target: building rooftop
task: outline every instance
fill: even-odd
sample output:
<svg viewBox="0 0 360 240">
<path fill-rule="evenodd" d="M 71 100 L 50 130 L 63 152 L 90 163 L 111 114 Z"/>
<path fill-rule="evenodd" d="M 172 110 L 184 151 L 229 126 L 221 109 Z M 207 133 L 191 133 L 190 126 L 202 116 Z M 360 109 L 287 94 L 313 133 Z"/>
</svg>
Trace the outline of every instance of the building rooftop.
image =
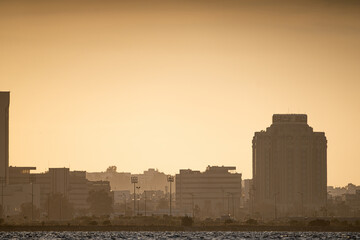
<svg viewBox="0 0 360 240">
<path fill-rule="evenodd" d="M 273 120 L 273 124 L 294 123 L 308 124 L 307 123 L 307 115 L 305 114 L 274 114 L 272 120 Z"/>
</svg>

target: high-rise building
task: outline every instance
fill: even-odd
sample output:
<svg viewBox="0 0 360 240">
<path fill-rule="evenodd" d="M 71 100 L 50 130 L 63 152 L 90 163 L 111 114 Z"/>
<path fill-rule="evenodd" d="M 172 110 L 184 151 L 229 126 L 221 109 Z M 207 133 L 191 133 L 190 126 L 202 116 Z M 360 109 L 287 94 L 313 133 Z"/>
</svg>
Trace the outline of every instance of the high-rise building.
<svg viewBox="0 0 360 240">
<path fill-rule="evenodd" d="M 301 216 L 308 215 L 314 216 L 315 214 L 322 215 L 321 211 L 326 211 L 327 185 L 327 141 L 324 132 L 314 132 L 312 128 L 307 123 L 307 115 L 303 114 L 273 114 L 273 124 L 265 130 L 267 131 L 256 132 L 252 142 L 253 154 L 253 196 L 255 211 L 265 217 Z"/>
<path fill-rule="evenodd" d="M 9 113 L 10 93 L 8 92 L 0 92 L 0 181 L 7 183 L 8 181 L 8 176 L 9 156 Z"/>
</svg>

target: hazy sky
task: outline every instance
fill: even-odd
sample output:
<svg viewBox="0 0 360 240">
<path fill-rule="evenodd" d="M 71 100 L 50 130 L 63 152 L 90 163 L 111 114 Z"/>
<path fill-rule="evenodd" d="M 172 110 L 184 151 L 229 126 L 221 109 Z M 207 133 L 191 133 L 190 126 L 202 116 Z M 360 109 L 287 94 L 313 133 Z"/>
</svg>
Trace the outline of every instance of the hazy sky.
<svg viewBox="0 0 360 240">
<path fill-rule="evenodd" d="M 141 172 L 151 166 L 172 175 L 182 168 L 202 170 L 208 165 L 235 165 L 244 178 L 251 178 L 251 143 L 254 132 L 266 129 L 271 123 L 272 113 L 307 113 L 309 125 L 316 131 L 324 131 L 328 140 L 328 185 L 360 184 L 360 1 L 282 1 L 260 0 L 238 1 L 218 0 L 118 1 L 100 0 L 34 1 L 0 0 L 0 90 L 11 90 L 10 131 L 10 166 L 36 166 L 39 172 L 51 167 L 69 167 L 73 170 L 103 171 L 110 165 L 116 165 L 119 171 Z"/>
</svg>

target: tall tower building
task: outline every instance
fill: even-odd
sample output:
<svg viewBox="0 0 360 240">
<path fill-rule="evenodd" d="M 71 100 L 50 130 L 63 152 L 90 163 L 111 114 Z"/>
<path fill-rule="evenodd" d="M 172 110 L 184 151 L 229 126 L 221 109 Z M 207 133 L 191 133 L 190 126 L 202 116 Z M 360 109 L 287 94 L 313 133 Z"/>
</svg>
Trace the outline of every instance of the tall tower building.
<svg viewBox="0 0 360 240">
<path fill-rule="evenodd" d="M 3 181 L 8 182 L 8 176 L 9 156 L 9 111 L 10 93 L 8 92 L 0 92 L 0 181 Z"/>
<path fill-rule="evenodd" d="M 307 124 L 307 115 L 303 114 L 273 114 L 273 124 L 264 131 L 256 132 L 252 142 L 253 154 L 253 198 L 255 211 L 265 217 L 308 216 L 316 214 L 321 215 L 321 211 L 326 211 L 327 185 L 327 141 L 324 132 L 314 132 L 312 128 Z"/>
</svg>

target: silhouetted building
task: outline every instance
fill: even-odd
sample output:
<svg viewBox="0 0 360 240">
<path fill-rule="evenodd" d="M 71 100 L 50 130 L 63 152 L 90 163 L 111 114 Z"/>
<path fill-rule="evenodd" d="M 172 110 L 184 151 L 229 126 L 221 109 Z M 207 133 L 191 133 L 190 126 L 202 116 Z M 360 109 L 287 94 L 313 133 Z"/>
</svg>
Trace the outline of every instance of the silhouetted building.
<svg viewBox="0 0 360 240">
<path fill-rule="evenodd" d="M 36 167 L 16 167 L 10 166 L 9 169 L 9 184 L 29 184 L 32 182 L 30 170 L 36 170 Z"/>
<path fill-rule="evenodd" d="M 131 183 L 131 176 L 135 176 L 138 177 L 138 183 L 137 185 L 141 187 L 140 192 L 147 190 L 157 190 L 166 191 L 166 187 L 168 186 L 167 177 L 166 173 L 160 172 L 156 169 L 151 168 L 141 174 L 133 174 L 126 172 L 117 172 L 115 166 L 111 166 L 104 172 L 87 172 L 86 175 L 87 179 L 91 181 L 109 181 L 111 186 L 111 190 L 116 191 L 120 191 L 125 190 L 132 191 L 133 187 Z"/>
<path fill-rule="evenodd" d="M 29 203 L 34 204 L 35 208 L 40 208 L 40 185 L 36 184 L 10 184 L 6 185 L 2 191 L 3 196 L 2 199 L 4 207 L 4 216 L 8 216 L 15 215 L 19 214 L 21 210 L 21 205 L 25 203 Z"/>
<path fill-rule="evenodd" d="M 307 124 L 307 115 L 303 114 L 273 114 L 273 124 L 265 130 L 267 131 L 256 132 L 253 141 L 253 186 L 255 211 L 266 217 L 274 217 L 313 214 L 326 206 L 327 190 L 327 141 L 324 132 L 314 132 L 312 128 Z"/>
<path fill-rule="evenodd" d="M 87 200 L 90 190 L 105 190 L 111 196 L 110 185 L 108 181 L 88 181 L 86 178 L 86 171 L 70 171 L 69 168 L 49 168 L 49 172 L 33 174 L 35 177 L 35 182 L 40 185 L 41 202 L 41 206 L 44 211 L 48 211 L 48 200 L 52 195 L 59 194 L 69 201 L 69 202 L 75 210 L 86 210 L 89 206 Z"/>
<path fill-rule="evenodd" d="M 0 92 L 0 181 L 2 181 L 6 183 L 8 182 L 8 176 L 9 156 L 9 111 L 10 97 L 10 93 L 8 92 Z"/>
<path fill-rule="evenodd" d="M 180 174 L 176 174 L 176 207 L 186 215 L 204 218 L 207 217 L 216 218 L 226 214 L 237 215 L 240 206 L 241 192 L 241 179 L 242 175 L 240 173 L 230 172 L 235 170 L 237 167 L 230 167 L 208 166 L 205 172 L 186 170 L 180 170 Z"/>
<path fill-rule="evenodd" d="M 246 179 L 242 180 L 242 203 L 241 203 L 243 207 L 249 209 L 250 202 L 250 198 L 252 186 L 252 179 Z"/>
</svg>

